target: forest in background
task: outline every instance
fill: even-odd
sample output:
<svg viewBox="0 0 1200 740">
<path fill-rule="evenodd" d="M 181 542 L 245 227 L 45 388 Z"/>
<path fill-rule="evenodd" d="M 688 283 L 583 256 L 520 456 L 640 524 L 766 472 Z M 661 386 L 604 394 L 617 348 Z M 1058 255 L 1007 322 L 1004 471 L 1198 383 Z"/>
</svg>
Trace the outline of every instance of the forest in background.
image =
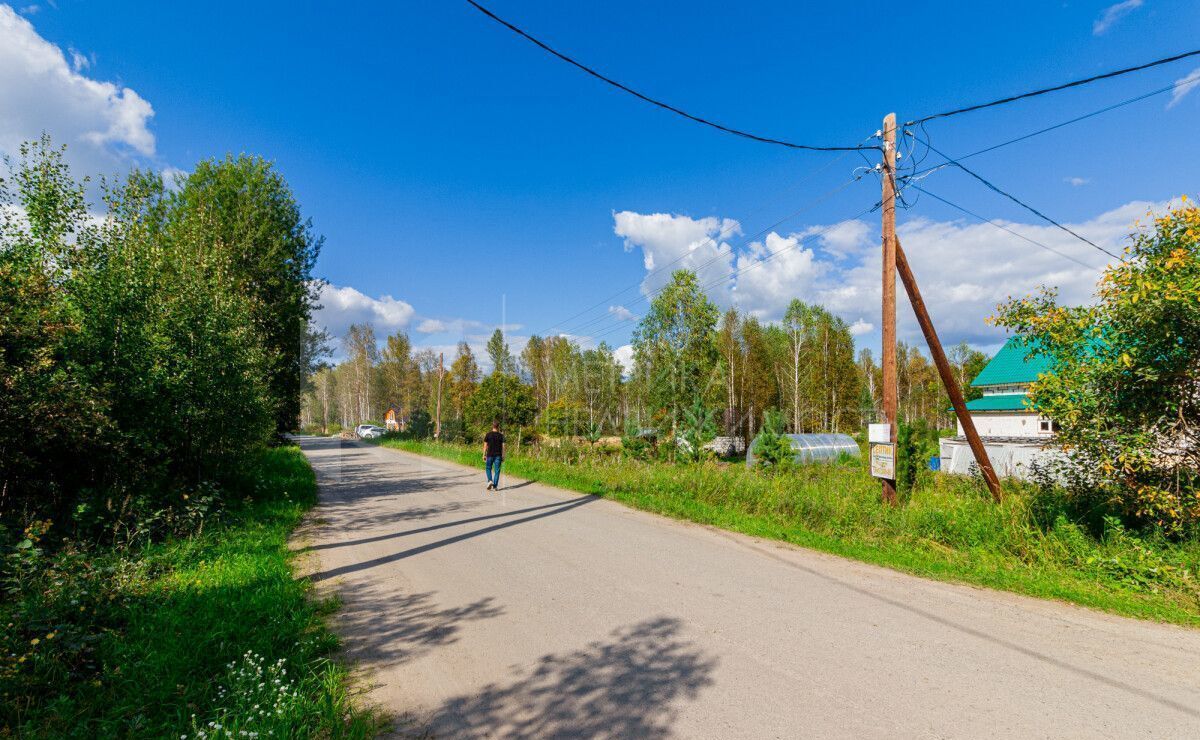
<svg viewBox="0 0 1200 740">
<path fill-rule="evenodd" d="M 500 328 L 495 330 L 486 345 L 488 374 L 468 342 L 460 342 L 453 357 L 440 358 L 432 349 L 415 349 L 404 331 L 380 339 L 370 324 L 354 324 L 342 340 L 343 362 L 322 366 L 311 376 L 301 413 L 303 429 L 326 434 L 367 422 L 380 423 L 390 408 L 414 436 L 431 437 L 440 394 L 443 440 L 473 440 L 494 418 L 530 433 L 553 437 L 622 434 L 627 428 L 652 429 L 665 436 L 677 429 L 684 413 L 698 401 L 712 412 L 722 434 L 750 438 L 758 432 L 768 411 L 780 411 L 789 432 L 858 432 L 880 416 L 881 371 L 869 349 L 856 352 L 848 324 L 821 306 L 793 300 L 780 322 L 767 322 L 733 308 L 722 313 L 700 289 L 694 273 L 681 269 L 655 298 L 633 334 L 633 367 L 623 368 L 606 342 L 590 347 L 566 336 L 532 336 L 515 355 Z M 934 429 L 952 427 L 955 419 L 935 368 L 917 346 L 901 343 L 898 348 L 900 410 L 905 419 Z M 965 389 L 989 358 L 962 342 L 947 353 Z"/>
</svg>

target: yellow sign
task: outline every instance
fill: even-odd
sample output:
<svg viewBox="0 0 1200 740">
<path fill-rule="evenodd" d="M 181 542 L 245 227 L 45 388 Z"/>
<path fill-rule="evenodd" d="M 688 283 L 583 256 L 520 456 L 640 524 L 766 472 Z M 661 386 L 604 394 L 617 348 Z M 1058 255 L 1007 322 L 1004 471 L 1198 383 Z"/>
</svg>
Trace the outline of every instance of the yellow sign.
<svg viewBox="0 0 1200 740">
<path fill-rule="evenodd" d="M 895 457 L 896 447 L 895 443 L 871 443 L 869 447 L 870 473 L 874 477 L 895 480 Z"/>
</svg>

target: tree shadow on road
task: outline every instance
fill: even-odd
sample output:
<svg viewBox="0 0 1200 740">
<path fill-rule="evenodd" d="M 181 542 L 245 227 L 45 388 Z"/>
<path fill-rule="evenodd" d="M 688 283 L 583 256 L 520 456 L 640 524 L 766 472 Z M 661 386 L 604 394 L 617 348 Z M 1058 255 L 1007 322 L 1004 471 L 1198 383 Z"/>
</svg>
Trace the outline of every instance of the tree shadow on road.
<svg viewBox="0 0 1200 740">
<path fill-rule="evenodd" d="M 451 644 L 457 640 L 460 629 L 467 623 L 498 617 L 505 612 L 490 596 L 462 606 L 444 607 L 435 602 L 436 592 L 401 594 L 369 584 L 341 584 L 337 590 L 344 606 L 336 618 L 338 632 L 345 640 L 345 647 L 350 657 L 376 668 L 386 668 L 412 659 L 434 648 Z"/>
<path fill-rule="evenodd" d="M 703 688 L 710 686 L 717 661 L 680 637 L 682 624 L 677 618 L 659 617 L 614 631 L 608 640 L 594 642 L 575 652 L 543 656 L 533 669 L 521 669 L 510 682 L 489 685 L 477 694 L 449 699 L 435 714 L 429 730 L 437 737 L 495 737 L 512 738 L 617 737 L 660 738 L 669 736 L 681 701 L 696 699 Z"/>
</svg>

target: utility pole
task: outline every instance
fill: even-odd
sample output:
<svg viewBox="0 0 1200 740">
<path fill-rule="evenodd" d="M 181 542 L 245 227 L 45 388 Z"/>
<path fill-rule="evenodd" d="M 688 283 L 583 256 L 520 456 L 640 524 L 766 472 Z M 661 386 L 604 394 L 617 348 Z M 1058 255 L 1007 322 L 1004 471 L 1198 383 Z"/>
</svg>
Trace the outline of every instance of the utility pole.
<svg viewBox="0 0 1200 740">
<path fill-rule="evenodd" d="M 925 338 L 936 367 L 945 387 L 959 421 L 993 499 L 998 502 L 1002 499 L 999 482 L 986 450 L 978 434 L 972 419 L 966 408 L 964 397 L 944 352 L 919 290 L 913 273 L 898 239 L 895 239 L 895 252 L 897 268 Z"/>
<path fill-rule="evenodd" d="M 882 411 L 890 430 L 890 442 L 895 444 L 897 440 L 898 395 L 896 357 L 896 314 L 895 310 L 896 288 L 895 186 L 895 173 L 896 150 L 895 142 L 896 116 L 893 112 L 884 118 L 882 133 L 883 148 L 882 207 L 882 344 L 881 356 L 882 376 Z M 883 478 L 882 483 L 882 499 L 888 503 L 896 503 L 896 489 L 895 480 Z"/>
<path fill-rule="evenodd" d="M 438 380 L 434 440 L 440 440 L 440 425 L 442 398 L 442 385 L 444 373 L 444 353 L 439 353 Z"/>
</svg>

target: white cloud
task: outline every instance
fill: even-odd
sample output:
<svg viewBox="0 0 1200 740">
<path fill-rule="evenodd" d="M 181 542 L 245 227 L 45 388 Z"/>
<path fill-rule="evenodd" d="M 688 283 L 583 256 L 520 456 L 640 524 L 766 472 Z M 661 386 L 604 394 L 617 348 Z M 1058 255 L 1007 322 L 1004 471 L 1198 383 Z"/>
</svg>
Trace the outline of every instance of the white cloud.
<svg viewBox="0 0 1200 740">
<path fill-rule="evenodd" d="M 330 333 L 335 339 L 339 339 L 346 334 L 350 325 L 356 323 L 372 323 L 379 337 L 407 327 L 413 318 L 415 311 L 410 304 L 387 295 L 377 298 L 372 298 L 353 288 L 346 286 L 340 287 L 328 284 L 321 288 L 319 300 L 322 307 L 314 316 L 314 322 Z"/>
<path fill-rule="evenodd" d="M 851 324 L 849 328 L 850 334 L 853 336 L 859 336 L 873 331 L 874 325 L 860 318 Z"/>
<path fill-rule="evenodd" d="M 1090 183 L 1090 179 L 1076 176 L 1077 177 L 1068 177 L 1064 178 L 1064 182 L 1068 183 L 1074 187 L 1079 187 Z"/>
<path fill-rule="evenodd" d="M 1125 0 L 1109 6 L 1103 10 L 1100 16 L 1093 22 L 1093 35 L 1099 35 L 1104 34 L 1114 25 L 1133 11 L 1143 5 L 1143 0 Z"/>
<path fill-rule="evenodd" d="M 446 322 L 436 319 L 427 318 L 420 321 L 416 328 L 416 331 L 427 334 L 442 333 L 448 331 L 448 326 Z"/>
<path fill-rule="evenodd" d="M 608 313 L 613 316 L 618 320 L 623 321 L 629 321 L 638 318 L 629 309 L 621 305 L 608 306 Z"/>
<path fill-rule="evenodd" d="M 30 4 L 21 7 L 18 12 L 22 15 L 29 16 L 33 16 L 40 12 L 41 8 L 38 4 Z"/>
<path fill-rule="evenodd" d="M 680 215 L 658 213 L 646 214 L 623 211 L 614 213 L 614 233 L 624 238 L 625 251 L 641 248 L 644 266 L 648 273 L 642 283 L 642 292 L 647 295 L 667 284 L 674 270 L 685 269 L 696 271 L 702 285 L 728 278 L 732 268 L 732 249 L 724 239 L 740 233 L 740 225 L 736 220 L 711 217 L 696 219 Z"/>
<path fill-rule="evenodd" d="M 1064 302 L 1083 303 L 1091 299 L 1101 268 L 1112 259 L 1051 225 L 1006 223 L 1007 228 L 1091 266 L 1087 268 L 986 223 L 917 219 L 899 226 L 901 240 L 942 339 L 949 344 L 964 340 L 983 346 L 1003 341 L 1003 331 L 985 324 L 999 302 L 1033 292 L 1040 285 L 1057 287 Z M 853 334 L 867 347 L 876 342 L 881 287 L 879 237 L 874 224 L 853 220 L 825 226 L 804 228 L 791 235 L 769 234 L 763 241 L 718 253 L 721 259 L 707 270 L 712 274 L 725 276 L 729 281 L 708 289 L 709 298 L 723 307 L 734 304 L 766 321 L 777 321 L 793 298 L 824 305 L 849 323 Z M 1118 255 L 1138 219 L 1166 204 L 1136 201 L 1068 227 Z M 655 214 L 651 223 L 673 224 L 674 244 L 667 233 L 657 233 L 652 254 L 682 254 L 697 233 L 710 233 L 722 221 Z M 898 290 L 899 337 L 908 342 L 923 341 L 902 289 Z M 645 224 L 628 212 L 618 233 L 630 233 L 629 224 Z M 627 245 L 641 246 L 643 242 L 626 235 Z"/>
<path fill-rule="evenodd" d="M 1200 84 L 1200 68 L 1196 68 L 1186 76 L 1177 80 L 1174 84 L 1171 100 L 1167 104 L 1166 108 L 1169 109 L 1177 105 L 1180 101 Z"/>
<path fill-rule="evenodd" d="M 633 355 L 633 348 L 629 343 L 616 348 L 613 353 L 615 359 L 623 368 L 626 375 L 632 372 L 634 366 Z"/>
<path fill-rule="evenodd" d="M 66 143 L 71 164 L 86 173 L 123 169 L 139 157 L 153 158 L 156 150 L 155 135 L 149 130 L 149 122 L 154 114 L 152 106 L 132 89 L 92 79 L 80 73 L 91 65 L 88 57 L 73 52 L 74 68 L 61 48 L 41 37 L 30 22 L 7 5 L 0 5 L 0 116 L 0 152 L 14 154 L 21 142 L 37 138 L 45 130 L 59 143 Z"/>
</svg>

